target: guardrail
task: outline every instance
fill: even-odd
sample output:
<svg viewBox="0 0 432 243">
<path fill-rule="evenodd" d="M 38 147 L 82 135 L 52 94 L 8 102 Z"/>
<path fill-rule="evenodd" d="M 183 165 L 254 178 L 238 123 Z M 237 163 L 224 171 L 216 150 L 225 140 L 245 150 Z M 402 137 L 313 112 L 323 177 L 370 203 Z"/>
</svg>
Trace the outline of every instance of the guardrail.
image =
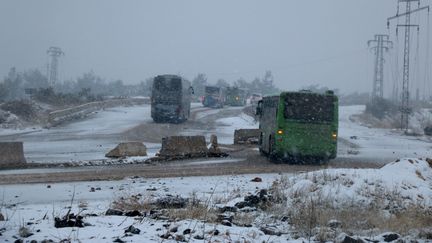
<svg viewBox="0 0 432 243">
<path fill-rule="evenodd" d="M 102 101 L 92 102 L 69 108 L 55 111 L 49 113 L 48 118 L 48 123 L 47 127 L 51 127 L 56 126 L 64 122 L 82 118 L 93 112 L 107 108 L 119 106 L 133 105 L 148 104 L 150 103 L 150 98 L 146 97 L 142 98 L 138 98 L 116 99 Z"/>
</svg>

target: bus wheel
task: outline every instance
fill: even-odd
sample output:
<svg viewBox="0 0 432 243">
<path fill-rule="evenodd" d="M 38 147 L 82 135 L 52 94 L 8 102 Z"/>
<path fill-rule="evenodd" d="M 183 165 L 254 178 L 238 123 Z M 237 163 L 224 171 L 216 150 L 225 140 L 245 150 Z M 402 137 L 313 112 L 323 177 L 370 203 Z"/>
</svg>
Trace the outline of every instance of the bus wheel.
<svg viewBox="0 0 432 243">
<path fill-rule="evenodd" d="M 269 139 L 269 150 L 268 157 L 271 162 L 274 162 L 276 163 L 280 160 L 278 160 L 276 152 L 274 151 L 275 147 L 275 142 L 274 137 L 271 136 Z"/>
</svg>

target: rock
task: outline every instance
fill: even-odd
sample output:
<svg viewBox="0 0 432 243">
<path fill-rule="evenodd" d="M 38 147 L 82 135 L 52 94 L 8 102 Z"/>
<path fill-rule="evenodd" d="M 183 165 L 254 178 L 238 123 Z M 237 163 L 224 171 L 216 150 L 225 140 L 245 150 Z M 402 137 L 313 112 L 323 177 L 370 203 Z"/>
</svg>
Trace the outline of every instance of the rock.
<svg viewBox="0 0 432 243">
<path fill-rule="evenodd" d="M 264 233 L 264 234 L 269 235 L 279 236 L 283 234 L 281 232 L 277 230 L 278 229 L 272 226 L 264 226 L 259 229 Z"/>
<path fill-rule="evenodd" d="M 126 242 L 120 239 L 121 238 L 116 238 L 113 242 L 120 243 L 124 243 Z"/>
<path fill-rule="evenodd" d="M 199 240 L 204 240 L 204 236 L 202 235 L 196 235 L 192 238 Z"/>
<path fill-rule="evenodd" d="M 398 234 L 394 233 L 391 233 L 383 235 L 383 237 L 385 242 L 389 242 L 399 239 L 400 236 Z"/>
<path fill-rule="evenodd" d="M 222 220 L 221 223 L 222 225 L 231 227 L 232 225 L 232 223 L 228 220 Z"/>
<path fill-rule="evenodd" d="M 136 228 L 132 225 L 128 227 L 125 231 L 125 233 L 139 234 L 141 230 L 137 228 Z"/>
<path fill-rule="evenodd" d="M 3 214 L 0 213 L 0 221 L 5 221 L 5 216 L 4 218 Z"/>
<path fill-rule="evenodd" d="M 358 238 L 354 238 L 349 236 L 344 233 L 343 233 L 339 235 L 336 240 L 336 243 L 365 243 L 362 239 Z"/>
<path fill-rule="evenodd" d="M 257 208 L 253 207 L 252 207 L 246 206 L 248 207 L 244 207 L 239 210 L 244 213 L 248 213 L 257 211 Z"/>
<path fill-rule="evenodd" d="M 333 229 L 340 228 L 342 226 L 342 222 L 341 222 L 337 220 L 330 220 L 329 222 L 328 220 L 327 226 Z"/>
<path fill-rule="evenodd" d="M 222 213 L 229 212 L 237 212 L 238 210 L 238 208 L 234 206 L 225 206 L 221 208 L 218 210 Z"/>
<path fill-rule="evenodd" d="M 243 202 L 239 202 L 235 204 L 235 208 L 236 207 L 240 209 L 241 209 L 245 207 L 253 207 L 257 206 L 260 202 L 261 201 L 259 196 L 255 195 L 250 195 L 245 197 Z"/>
<path fill-rule="evenodd" d="M 13 242 L 15 243 L 23 243 L 23 240 L 22 239 L 18 239 Z"/>
<path fill-rule="evenodd" d="M 19 236 L 25 238 L 27 238 L 33 235 L 33 233 L 31 233 L 29 229 L 25 227 L 20 227 L 19 232 Z"/>
<path fill-rule="evenodd" d="M 35 240 L 31 240 L 30 243 L 39 243 Z"/>
<path fill-rule="evenodd" d="M 160 238 L 164 239 L 168 239 L 173 236 L 168 232 L 164 233 L 166 234 L 160 235 Z"/>
<path fill-rule="evenodd" d="M 123 215 L 130 217 L 142 216 L 142 215 L 139 211 L 135 210 L 127 212 Z"/>
<path fill-rule="evenodd" d="M 178 230 L 178 226 L 174 226 L 176 227 L 172 227 L 169 231 L 173 233 L 176 233 Z"/>
<path fill-rule="evenodd" d="M 90 192 L 95 192 L 95 188 L 93 187 L 91 187 L 90 190 Z"/>
<path fill-rule="evenodd" d="M 223 214 L 221 214 L 217 215 L 219 223 L 220 222 L 225 220 L 231 222 L 232 222 L 233 218 L 233 215 L 232 215 L 225 213 Z"/>
<path fill-rule="evenodd" d="M 262 182 L 262 178 L 258 177 L 256 177 L 252 179 L 251 182 Z"/>
<path fill-rule="evenodd" d="M 83 217 L 81 216 L 76 216 L 73 214 L 70 214 L 66 215 L 62 218 L 56 217 L 54 218 L 55 224 L 54 223 L 55 228 L 74 227 L 80 227 L 80 228 L 84 227 Z"/>
<path fill-rule="evenodd" d="M 184 208 L 186 205 L 188 201 L 188 199 L 183 198 L 179 196 L 173 197 L 175 196 L 168 196 L 166 197 L 157 199 L 156 202 L 156 206 L 160 208 Z"/>
<path fill-rule="evenodd" d="M 185 229 L 183 232 L 183 235 L 190 234 L 191 234 L 191 229 L 187 228 L 189 229 Z"/>
<path fill-rule="evenodd" d="M 179 242 L 186 242 L 186 240 L 184 236 L 182 235 L 176 235 L 175 238 L 176 241 Z"/>
<path fill-rule="evenodd" d="M 40 242 L 42 243 L 53 243 L 54 241 L 50 239 L 45 239 Z"/>
<path fill-rule="evenodd" d="M 147 156 L 147 149 L 145 145 L 141 142 L 123 142 L 125 143 L 121 143 L 118 145 L 112 150 L 105 155 L 106 157 L 113 158 L 119 158 L 133 156 Z"/>
<path fill-rule="evenodd" d="M 122 216 L 123 214 L 123 212 L 119 210 L 113 209 L 108 209 L 105 214 L 105 215 L 110 216 Z"/>
</svg>

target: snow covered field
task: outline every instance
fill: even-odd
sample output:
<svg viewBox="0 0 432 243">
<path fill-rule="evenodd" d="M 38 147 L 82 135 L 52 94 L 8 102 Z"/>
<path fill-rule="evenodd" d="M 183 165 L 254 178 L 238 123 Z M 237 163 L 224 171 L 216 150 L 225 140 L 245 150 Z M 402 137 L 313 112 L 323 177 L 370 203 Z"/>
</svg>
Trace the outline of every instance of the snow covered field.
<svg viewBox="0 0 432 243">
<path fill-rule="evenodd" d="M 374 203 L 387 217 L 391 217 L 391 209 L 401 209 L 415 205 L 421 205 L 426 208 L 432 207 L 432 161 L 413 159 L 407 159 L 391 163 L 380 169 L 332 169 L 308 173 L 292 174 L 267 174 L 228 176 L 172 178 L 159 179 L 129 178 L 119 181 L 112 181 L 1 186 L 0 193 L 3 197 L 0 208 L 0 212 L 7 220 L 0 222 L 0 239 L 11 242 L 20 237 L 18 232 L 21 227 L 27 228 L 31 234 L 25 241 L 51 239 L 57 242 L 64 239 L 68 239 L 74 242 L 112 242 L 118 238 L 126 242 L 162 242 L 161 236 L 168 237 L 167 242 L 176 242 L 175 238 L 193 242 L 203 242 L 193 237 L 202 236 L 212 242 L 288 242 L 301 242 L 307 239 L 290 219 L 290 214 L 298 202 L 303 202 L 304 208 L 309 200 L 330 200 L 335 208 L 342 209 L 347 205 L 368 208 Z M 278 204 L 280 215 L 275 215 L 275 208 L 268 209 L 259 204 L 242 209 L 234 213 L 224 213 L 233 217 L 231 226 L 227 223 L 207 222 L 191 217 L 174 219 L 150 217 L 150 211 L 140 210 L 148 216 L 106 216 L 105 212 L 112 207 L 112 202 L 120 198 L 137 197 L 141 198 L 141 202 L 150 202 L 166 197 L 194 199 L 206 204 L 210 215 L 211 210 L 226 207 L 240 207 L 238 202 L 245 202 L 245 196 L 258 195 L 265 188 L 269 195 L 266 202 L 277 203 L 274 198 L 288 197 Z M 70 208 L 72 213 L 81 215 L 87 226 L 80 228 L 74 227 L 54 228 L 54 217 L 64 217 Z M 384 242 L 383 234 L 387 229 L 376 230 L 361 237 Z M 140 230 L 138 234 L 124 233 L 131 225 Z M 239 219 L 245 220 L 251 224 L 247 226 L 241 225 Z M 335 214 L 332 219 L 336 222 L 344 220 Z M 342 228 L 334 232 L 334 238 L 341 233 Z M 419 235 L 405 235 L 406 240 Z M 192 233 L 184 233 L 188 228 Z"/>
<path fill-rule="evenodd" d="M 369 128 L 358 124 L 350 120 L 350 115 L 359 114 L 363 112 L 365 108 L 364 106 L 340 106 L 339 131 L 339 137 L 352 144 L 355 146 L 350 147 L 338 154 L 338 157 L 354 158 L 359 157 L 369 160 L 376 160 L 376 163 L 384 164 L 399 158 L 410 157 L 428 157 L 432 152 L 432 139 L 424 136 L 420 137 L 408 136 L 402 135 L 402 131 L 387 129 Z"/>
</svg>

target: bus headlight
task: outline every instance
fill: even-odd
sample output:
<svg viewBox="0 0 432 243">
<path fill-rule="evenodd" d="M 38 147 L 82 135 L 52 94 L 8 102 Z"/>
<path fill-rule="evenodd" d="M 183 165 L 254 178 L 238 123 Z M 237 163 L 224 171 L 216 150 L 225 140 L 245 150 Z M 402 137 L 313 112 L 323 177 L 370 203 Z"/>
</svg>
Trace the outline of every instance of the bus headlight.
<svg viewBox="0 0 432 243">
<path fill-rule="evenodd" d="M 240 100 L 239 99 L 238 95 L 237 97 L 235 97 L 236 100 Z"/>
<path fill-rule="evenodd" d="M 336 140 L 337 138 L 337 133 L 335 132 L 332 133 L 332 138 Z"/>
<path fill-rule="evenodd" d="M 283 133 L 284 133 L 282 129 L 278 129 L 280 130 L 277 130 L 277 134 L 279 135 L 283 135 Z"/>
</svg>

